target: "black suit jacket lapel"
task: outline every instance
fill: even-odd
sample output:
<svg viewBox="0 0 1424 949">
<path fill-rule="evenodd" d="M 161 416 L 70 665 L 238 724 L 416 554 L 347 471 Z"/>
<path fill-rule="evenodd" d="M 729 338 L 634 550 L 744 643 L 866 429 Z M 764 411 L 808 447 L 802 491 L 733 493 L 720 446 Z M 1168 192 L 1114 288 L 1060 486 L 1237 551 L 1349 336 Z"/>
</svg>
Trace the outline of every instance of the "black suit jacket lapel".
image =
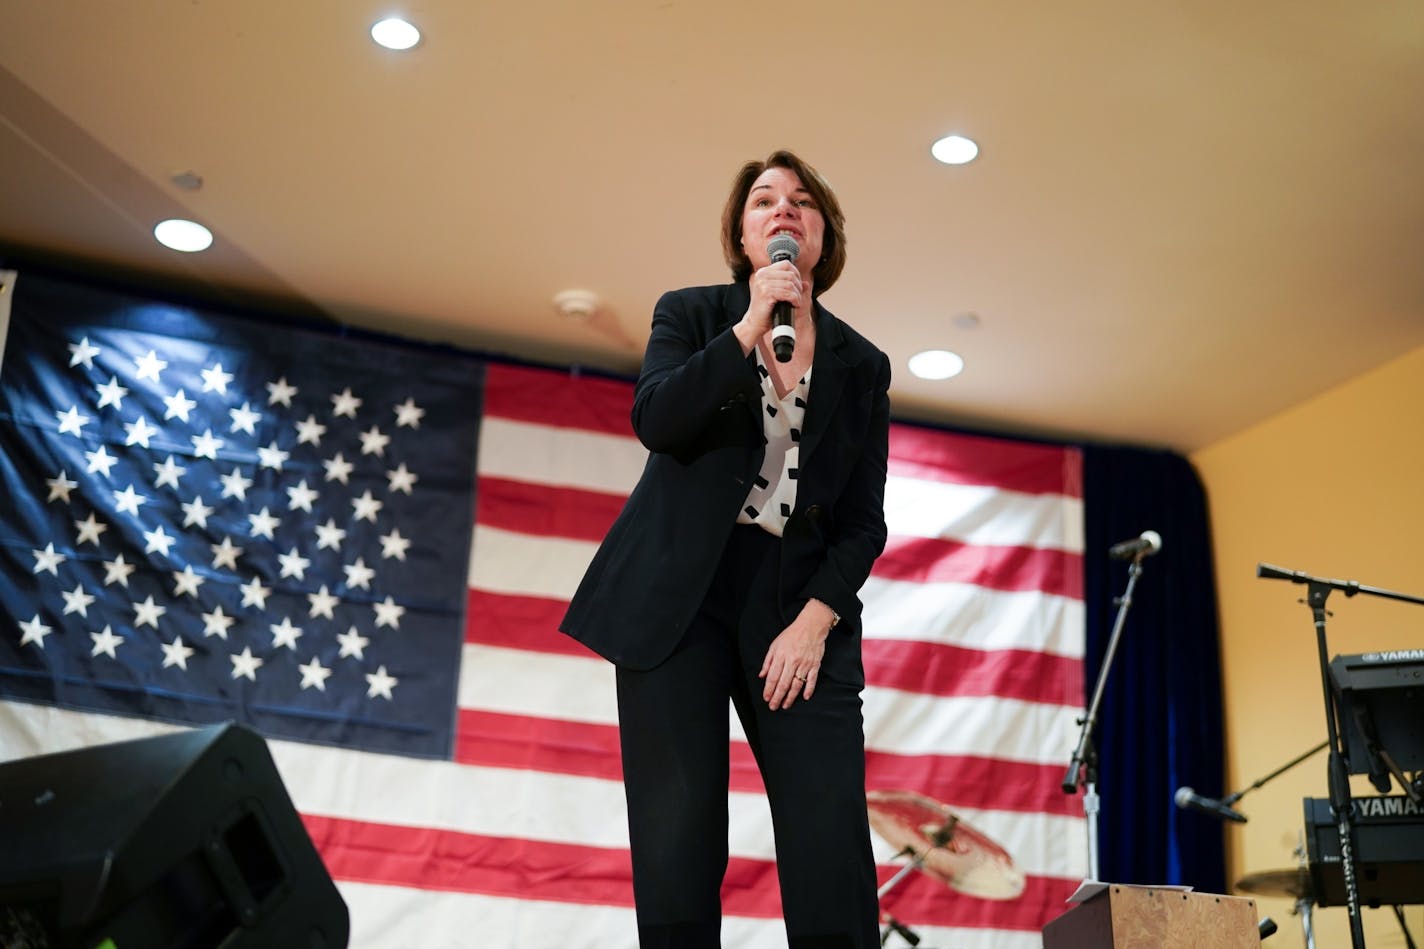
<svg viewBox="0 0 1424 949">
<path fill-rule="evenodd" d="M 746 312 L 750 304 L 750 291 L 748 282 L 737 282 L 727 286 L 723 299 L 721 323 L 714 330 L 714 336 L 728 330 L 738 322 Z M 761 435 L 764 429 L 761 416 L 762 408 L 760 399 L 748 399 L 744 406 L 748 421 L 754 426 L 757 433 Z M 759 375 L 757 368 L 755 351 L 747 354 L 745 358 L 754 375 Z"/>
<path fill-rule="evenodd" d="M 835 319 L 818 304 L 816 314 L 817 334 L 809 401 L 804 418 L 800 442 L 799 463 L 804 466 L 829 429 L 849 377 L 849 366 L 842 357 L 845 340 Z"/>
</svg>

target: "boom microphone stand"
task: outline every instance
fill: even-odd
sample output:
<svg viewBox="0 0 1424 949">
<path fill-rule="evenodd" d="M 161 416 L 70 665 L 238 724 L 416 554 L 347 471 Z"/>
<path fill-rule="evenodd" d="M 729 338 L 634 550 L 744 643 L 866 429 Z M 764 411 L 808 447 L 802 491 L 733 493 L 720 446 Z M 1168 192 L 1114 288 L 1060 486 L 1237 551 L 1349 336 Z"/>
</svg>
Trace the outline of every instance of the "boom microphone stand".
<svg viewBox="0 0 1424 949">
<path fill-rule="evenodd" d="M 1149 531 L 1154 541 L 1137 549 L 1129 566 L 1129 578 L 1124 594 L 1116 600 L 1118 610 L 1087 714 L 1078 720 L 1082 727 L 1079 738 L 1061 786 L 1064 794 L 1075 795 L 1081 783 L 1085 788 L 1084 809 L 1087 820 L 1087 835 L 1089 866 L 1088 880 L 1098 880 L 1099 866 L 1097 825 L 1100 800 L 1096 791 L 1097 771 L 1097 756 L 1092 741 L 1101 702 L 1135 587 L 1142 572 L 1142 560 L 1156 551 L 1160 545 L 1160 538 Z"/>
<path fill-rule="evenodd" d="M 1351 812 L 1351 793 L 1331 690 L 1326 632 L 1326 599 L 1332 590 L 1342 590 L 1348 598 L 1360 592 L 1424 605 L 1424 598 L 1361 585 L 1357 582 L 1318 578 L 1300 571 L 1292 571 L 1264 563 L 1257 563 L 1257 577 L 1307 584 L 1307 604 L 1311 610 L 1317 643 L 1318 660 L 1322 679 L 1329 751 L 1328 774 L 1329 800 L 1337 823 L 1343 879 L 1345 886 L 1353 949 L 1364 949 L 1365 945 L 1353 848 L 1353 826 Z"/>
<path fill-rule="evenodd" d="M 1329 741 L 1319 744 L 1263 777 L 1258 779 L 1246 788 L 1232 793 L 1223 798 L 1221 803 L 1229 807 L 1233 805 L 1246 794 L 1261 787 L 1293 767 L 1326 748 Z"/>
</svg>

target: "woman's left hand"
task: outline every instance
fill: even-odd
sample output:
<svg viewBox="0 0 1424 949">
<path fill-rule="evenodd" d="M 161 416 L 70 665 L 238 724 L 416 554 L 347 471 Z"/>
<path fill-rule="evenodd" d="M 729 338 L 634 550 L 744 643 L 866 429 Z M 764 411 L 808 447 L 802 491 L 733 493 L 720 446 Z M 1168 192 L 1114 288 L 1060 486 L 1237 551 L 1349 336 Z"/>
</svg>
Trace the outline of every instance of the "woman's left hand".
<svg viewBox="0 0 1424 949">
<path fill-rule="evenodd" d="M 779 634 L 769 648 L 759 674 L 765 680 L 763 698 L 772 710 L 789 708 L 799 696 L 810 699 L 814 692 L 825 648 L 825 641 L 831 629 L 833 617 L 828 608 L 813 600 L 807 603 L 793 623 Z"/>
</svg>

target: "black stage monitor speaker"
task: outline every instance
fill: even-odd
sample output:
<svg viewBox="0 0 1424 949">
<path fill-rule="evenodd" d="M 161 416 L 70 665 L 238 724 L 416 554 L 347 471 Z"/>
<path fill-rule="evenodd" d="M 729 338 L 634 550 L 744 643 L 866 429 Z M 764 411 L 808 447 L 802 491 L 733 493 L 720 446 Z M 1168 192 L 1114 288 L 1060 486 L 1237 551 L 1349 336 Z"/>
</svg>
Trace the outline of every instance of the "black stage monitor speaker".
<svg viewBox="0 0 1424 949">
<path fill-rule="evenodd" d="M 161 736 L 0 763 L 0 947 L 35 949 L 338 949 L 348 944 L 348 910 L 300 821 L 262 737 L 250 729 L 230 723 Z"/>
</svg>

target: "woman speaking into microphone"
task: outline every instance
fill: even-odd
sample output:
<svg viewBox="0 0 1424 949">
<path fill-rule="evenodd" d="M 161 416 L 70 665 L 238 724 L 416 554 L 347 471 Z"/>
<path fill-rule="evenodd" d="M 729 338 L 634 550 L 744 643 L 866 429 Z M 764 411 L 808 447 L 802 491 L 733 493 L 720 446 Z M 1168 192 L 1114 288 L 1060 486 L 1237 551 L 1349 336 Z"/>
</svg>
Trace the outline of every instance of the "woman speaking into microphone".
<svg viewBox="0 0 1424 949">
<path fill-rule="evenodd" d="M 879 945 L 876 882 L 866 811 L 860 589 L 887 540 L 883 506 L 887 459 L 890 369 L 887 356 L 819 303 L 846 264 L 844 216 L 833 192 L 816 170 L 791 152 L 779 151 L 738 171 L 723 213 L 722 241 L 732 283 L 669 291 L 658 301 L 634 399 L 631 424 L 650 454 L 643 474 L 589 566 L 560 628 L 614 663 L 640 947 L 720 947 L 720 889 L 728 862 L 729 701 L 736 711 L 763 777 L 772 815 L 784 920 L 790 949 L 870 949 Z M 795 341 L 785 362 L 775 355 L 773 310 L 787 307 Z"/>
</svg>

